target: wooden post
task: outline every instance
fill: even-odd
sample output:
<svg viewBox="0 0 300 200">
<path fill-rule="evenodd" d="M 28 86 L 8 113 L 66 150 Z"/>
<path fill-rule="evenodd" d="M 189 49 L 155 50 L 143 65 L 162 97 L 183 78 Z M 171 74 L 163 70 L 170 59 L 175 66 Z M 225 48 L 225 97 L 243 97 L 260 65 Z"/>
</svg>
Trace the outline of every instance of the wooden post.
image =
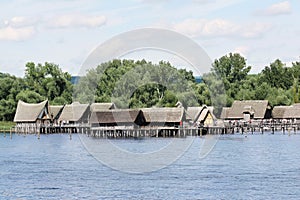
<svg viewBox="0 0 300 200">
<path fill-rule="evenodd" d="M 200 128 L 200 137 L 202 137 L 202 134 L 203 128 Z"/>
</svg>

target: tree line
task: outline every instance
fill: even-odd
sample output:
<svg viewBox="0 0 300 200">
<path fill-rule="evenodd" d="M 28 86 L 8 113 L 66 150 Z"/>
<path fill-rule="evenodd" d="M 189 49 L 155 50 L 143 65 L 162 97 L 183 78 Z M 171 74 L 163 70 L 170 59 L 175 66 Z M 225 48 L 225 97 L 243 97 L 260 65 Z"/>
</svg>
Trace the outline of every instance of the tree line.
<svg viewBox="0 0 300 200">
<path fill-rule="evenodd" d="M 221 106 L 230 106 L 234 100 L 269 100 L 271 106 L 282 105 L 291 105 L 300 101 L 300 62 L 296 61 L 290 67 L 286 67 L 284 63 L 277 59 L 268 66 L 265 66 L 259 74 L 250 74 L 251 66 L 248 66 L 245 58 L 238 54 L 230 53 L 214 61 L 209 73 L 203 75 L 203 82 L 197 83 L 192 71 L 188 71 L 184 69 L 177 69 L 168 62 L 162 61 L 156 64 L 143 60 L 134 61 L 132 60 L 114 60 L 99 64 L 96 68 L 88 70 L 84 76 L 80 77 L 79 83 L 75 85 L 71 85 L 71 75 L 67 72 L 63 72 L 59 66 L 53 63 L 36 64 L 32 62 L 27 63 L 25 67 L 25 76 L 21 78 L 8 74 L 0 73 L 0 121 L 9 121 L 13 120 L 18 100 L 22 100 L 29 103 L 36 103 L 48 99 L 52 105 L 61 105 L 70 103 L 73 101 L 78 101 L 82 103 L 103 102 L 113 102 L 120 108 L 167 107 L 174 107 L 179 101 L 183 106 L 216 105 L 220 105 L 216 110 L 216 115 L 220 114 Z"/>
<path fill-rule="evenodd" d="M 25 67 L 25 76 L 22 78 L 14 76 L 9 74 L 5 74 L 0 72 L 0 121 L 12 121 L 16 112 L 17 102 L 21 100 L 28 103 L 37 103 L 42 101 L 48 99 L 52 105 L 61 105 L 72 102 L 72 91 L 73 87 L 71 83 L 71 76 L 68 72 L 63 72 L 58 65 L 51 63 L 40 64 L 36 64 L 32 62 L 28 62 Z"/>
</svg>

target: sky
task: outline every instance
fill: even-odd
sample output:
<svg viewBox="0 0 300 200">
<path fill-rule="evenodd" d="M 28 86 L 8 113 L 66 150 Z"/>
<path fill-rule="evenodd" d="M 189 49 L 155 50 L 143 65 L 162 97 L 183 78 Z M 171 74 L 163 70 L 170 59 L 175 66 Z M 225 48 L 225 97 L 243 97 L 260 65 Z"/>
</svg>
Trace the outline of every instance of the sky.
<svg viewBox="0 0 300 200">
<path fill-rule="evenodd" d="M 247 59 L 247 64 L 253 67 L 250 73 L 257 73 L 276 59 L 281 59 L 288 67 L 293 62 L 300 60 L 300 0 L 266 0 L 262 1 L 238 0 L 128 0 L 124 1 L 118 0 L 105 1 L 101 0 L 54 0 L 50 1 L 28 0 L 2 0 L 0 4 L 1 9 L 0 16 L 0 72 L 9 73 L 20 77 L 24 76 L 26 62 L 33 62 L 37 63 L 52 62 L 59 65 L 63 71 L 67 71 L 73 75 L 78 75 L 81 66 L 90 53 L 101 44 L 113 37 L 128 31 L 143 28 L 161 28 L 175 31 L 190 38 L 203 48 L 212 60 L 217 59 L 231 52 L 239 53 Z M 127 58 L 140 59 L 144 57 L 155 62 L 159 60 L 167 59 L 174 65 L 178 67 L 183 64 L 171 55 L 159 57 L 159 53 L 140 52 L 127 55 Z"/>
</svg>

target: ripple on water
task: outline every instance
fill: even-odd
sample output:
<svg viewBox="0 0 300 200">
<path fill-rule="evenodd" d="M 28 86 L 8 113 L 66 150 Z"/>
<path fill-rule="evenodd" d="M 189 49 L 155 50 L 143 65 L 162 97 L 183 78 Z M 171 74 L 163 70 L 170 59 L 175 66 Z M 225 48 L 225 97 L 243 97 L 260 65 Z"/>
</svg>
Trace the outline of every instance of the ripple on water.
<svg viewBox="0 0 300 200">
<path fill-rule="evenodd" d="M 130 174 L 113 170 L 94 159 L 83 147 L 77 134 L 70 141 L 68 135 L 55 135 L 41 136 L 40 141 L 34 136 L 14 136 L 12 140 L 5 138 L 0 138 L 0 173 L 1 177 L 0 186 L 0 199 L 297 199 L 300 195 L 300 161 L 300 135 L 267 135 L 253 134 L 246 137 L 239 135 L 231 136 L 222 136 L 213 150 L 205 159 L 199 159 L 198 155 L 202 138 L 196 138 L 194 143 L 184 155 L 174 163 L 161 170 L 143 174 Z M 152 151 L 170 142 L 168 138 L 153 139 L 149 139 L 136 141 L 132 140 L 113 140 L 120 147 L 130 151 L 141 152 Z"/>
</svg>

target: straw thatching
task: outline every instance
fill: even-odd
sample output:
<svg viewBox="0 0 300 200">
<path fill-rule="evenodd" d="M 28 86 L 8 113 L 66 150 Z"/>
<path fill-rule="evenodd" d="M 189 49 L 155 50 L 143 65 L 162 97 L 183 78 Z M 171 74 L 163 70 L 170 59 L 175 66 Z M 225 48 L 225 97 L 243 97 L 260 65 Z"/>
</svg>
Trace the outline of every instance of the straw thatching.
<svg viewBox="0 0 300 200">
<path fill-rule="evenodd" d="M 205 106 L 201 107 L 187 107 L 186 114 L 186 120 L 188 121 L 192 121 L 194 123 L 197 121 L 203 109 L 207 107 Z"/>
<path fill-rule="evenodd" d="M 299 104 L 295 104 L 291 106 L 275 106 L 272 111 L 272 117 L 275 119 L 300 119 L 300 108 Z"/>
<path fill-rule="evenodd" d="M 64 107 L 65 106 L 59 105 L 61 106 L 49 106 L 50 110 L 50 115 L 53 120 L 58 120 L 61 114 Z"/>
<path fill-rule="evenodd" d="M 94 125 L 105 126 L 127 125 L 137 125 L 141 126 L 145 123 L 145 119 L 141 110 L 131 109 L 119 109 L 115 110 L 105 110 L 94 112 L 91 114 L 90 123 Z"/>
<path fill-rule="evenodd" d="M 92 103 L 90 107 L 91 112 L 94 112 L 106 110 L 116 109 L 116 105 L 113 103 Z"/>
<path fill-rule="evenodd" d="M 211 108 L 210 110 L 207 106 L 207 108 L 203 109 L 197 121 L 201 124 L 208 125 L 212 125 L 214 124 L 214 120 L 216 120 L 216 118 L 211 110 Z"/>
<path fill-rule="evenodd" d="M 184 119 L 184 108 L 167 108 L 163 107 L 165 108 L 143 108 L 142 111 L 145 117 L 146 121 L 146 123 L 158 122 L 161 123 L 179 123 L 183 121 Z"/>
<path fill-rule="evenodd" d="M 186 120 L 193 123 L 204 124 L 208 125 L 212 125 L 214 120 L 217 118 L 214 116 L 212 110 L 214 109 L 211 107 L 203 106 L 201 107 L 188 107 L 186 111 Z"/>
<path fill-rule="evenodd" d="M 237 120 L 242 119 L 244 118 L 244 114 L 248 114 L 251 115 L 251 118 L 256 119 L 266 119 L 271 117 L 271 109 L 269 105 L 267 100 L 245 100 L 243 101 L 234 101 L 231 108 L 227 109 L 225 109 L 222 118 L 225 114 L 226 115 L 224 119 L 232 119 Z"/>
<path fill-rule="evenodd" d="M 227 119 L 228 117 L 228 113 L 231 108 L 229 107 L 223 107 L 222 110 L 220 117 L 222 119 Z"/>
<path fill-rule="evenodd" d="M 48 104 L 48 100 L 46 100 L 40 103 L 35 104 L 31 104 L 23 102 L 24 101 L 19 100 L 18 103 L 16 113 L 14 118 L 14 122 L 21 123 L 34 123 L 38 120 L 45 120 L 50 119 L 49 112 Z"/>
<path fill-rule="evenodd" d="M 60 116 L 58 120 L 62 122 L 78 123 L 81 122 L 88 122 L 89 109 L 89 104 L 80 104 L 79 102 L 75 102 L 69 105 L 65 105 Z"/>
</svg>

